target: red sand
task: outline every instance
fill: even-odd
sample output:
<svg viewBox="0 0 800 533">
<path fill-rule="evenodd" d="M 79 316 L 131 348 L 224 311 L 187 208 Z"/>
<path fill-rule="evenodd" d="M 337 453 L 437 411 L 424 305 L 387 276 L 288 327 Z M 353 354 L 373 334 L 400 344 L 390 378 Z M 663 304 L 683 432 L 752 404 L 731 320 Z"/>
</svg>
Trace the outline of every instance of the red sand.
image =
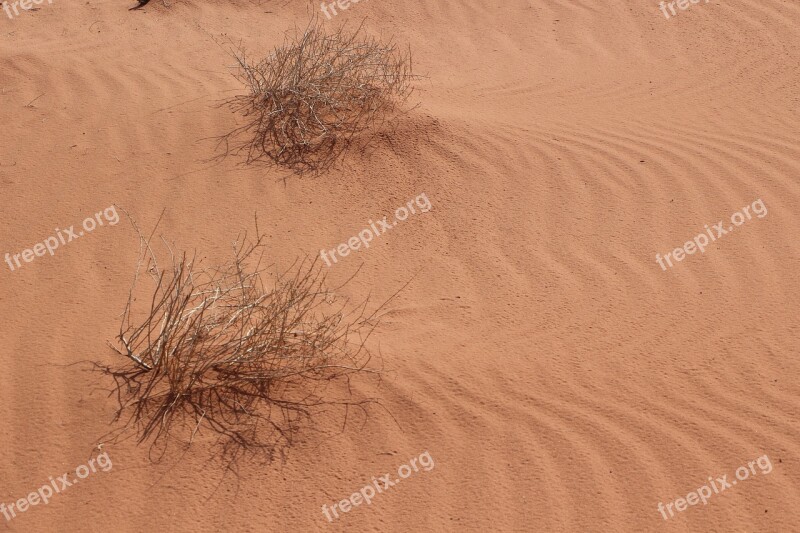
<svg viewBox="0 0 800 533">
<path fill-rule="evenodd" d="M 115 465 L 6 523 L 8 531 L 792 531 L 799 520 L 798 299 L 800 166 L 797 53 L 800 6 L 783 0 L 699 3 L 667 21 L 654 2 L 556 0 L 551 2 L 362 1 L 325 23 L 333 26 L 368 19 L 365 28 L 411 46 L 418 72 L 428 74 L 399 135 L 367 156 L 349 154 L 344 168 L 313 179 L 280 180 L 275 169 L 238 166 L 235 157 L 214 165 L 211 137 L 231 130 L 237 118 L 216 103 L 242 89 L 231 75 L 228 39 L 265 54 L 320 7 L 302 2 L 160 2 L 129 13 L 124 2 L 55 2 L 0 22 L 0 189 L 3 199 L 2 252 L 19 252 L 115 203 L 150 228 L 166 207 L 161 230 L 180 245 L 220 259 L 256 212 L 278 264 L 334 246 L 424 191 L 434 209 L 410 219 L 330 270 L 333 283 L 362 270 L 345 294 L 385 299 L 411 279 L 376 334 L 388 374 L 377 390 L 390 414 L 376 409 L 365 423 L 357 414 L 342 434 L 329 439 L 310 431 L 274 465 L 241 464 L 238 481 L 194 453 L 177 462 L 149 465 L 146 447 L 128 442 L 103 447 Z M 99 376 L 69 365 L 86 359 L 114 361 L 106 342 L 116 334 L 138 249 L 135 232 L 126 221 L 100 228 L 13 272 L 0 265 L 0 418 L 3 422 L 0 501 L 9 504 L 88 460 L 116 405 Z M 654 260 L 759 197 L 770 211 L 665 272 Z M 657 508 L 766 453 L 775 467 L 665 521 Z M 427 451 L 436 463 L 329 524 L 321 510 Z"/>
</svg>

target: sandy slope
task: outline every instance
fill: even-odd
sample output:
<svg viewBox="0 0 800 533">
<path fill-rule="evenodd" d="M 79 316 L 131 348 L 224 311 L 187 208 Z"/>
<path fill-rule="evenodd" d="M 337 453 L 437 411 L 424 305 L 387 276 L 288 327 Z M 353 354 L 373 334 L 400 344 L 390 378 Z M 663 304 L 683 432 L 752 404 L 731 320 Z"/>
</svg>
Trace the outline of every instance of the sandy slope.
<svg viewBox="0 0 800 533">
<path fill-rule="evenodd" d="M 797 51 L 800 6 L 789 0 L 704 1 L 666 21 L 655 2 L 561 0 L 492 2 L 364 0 L 327 23 L 336 25 L 368 17 L 367 28 L 411 45 L 420 71 L 429 75 L 398 138 L 367 156 L 352 154 L 345 168 L 313 180 L 278 181 L 274 170 L 209 163 L 214 144 L 202 139 L 227 132 L 236 119 L 215 103 L 240 89 L 228 72 L 227 38 L 265 52 L 318 7 L 300 2 L 198 2 L 127 12 L 125 2 L 55 2 L 11 21 L 0 16 L 0 193 L 3 199 L 2 252 L 16 253 L 116 202 L 148 227 L 166 206 L 163 227 L 175 241 L 220 258 L 257 211 L 279 264 L 335 245 L 424 191 L 434 208 L 395 227 L 379 243 L 331 268 L 331 279 L 342 280 L 363 267 L 347 294 L 385 299 L 411 278 L 377 335 L 389 374 L 378 391 L 395 420 L 379 409 L 332 439 L 309 433 L 275 465 L 243 465 L 235 482 L 198 458 L 150 467 L 145 450 L 126 443 L 106 448 L 115 466 L 1 527 L 15 531 L 791 531 L 800 519 L 798 309 L 800 165 Z M 68 364 L 87 359 L 113 360 L 104 342 L 115 335 L 136 254 L 136 237 L 128 224 L 102 228 L 13 272 L 0 262 L 0 447 L 0 501 L 10 503 L 87 460 L 114 409 L 96 376 Z M 329 525 L 320 510 L 427 450 L 436 463 Z M 665 522 L 656 508 L 766 453 L 775 467 Z M 760 197 L 769 211 L 665 272 L 653 260 Z"/>
</svg>

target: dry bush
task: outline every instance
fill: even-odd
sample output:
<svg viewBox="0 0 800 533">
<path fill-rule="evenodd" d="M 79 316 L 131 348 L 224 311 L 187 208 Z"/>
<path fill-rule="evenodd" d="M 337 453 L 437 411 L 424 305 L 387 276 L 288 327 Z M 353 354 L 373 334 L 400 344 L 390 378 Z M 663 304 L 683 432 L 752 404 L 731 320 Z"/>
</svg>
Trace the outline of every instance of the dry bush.
<svg viewBox="0 0 800 533">
<path fill-rule="evenodd" d="M 332 165 L 358 134 L 376 126 L 402 107 L 412 91 L 411 83 L 414 78 L 410 52 L 401 50 L 394 42 L 383 43 L 362 33 L 360 26 L 352 33 L 343 27 L 328 34 L 319 21 L 315 20 L 301 33 L 297 31 L 286 37 L 285 43 L 263 60 L 251 60 L 241 46 L 235 54 L 239 69 L 236 77 L 249 88 L 249 93 L 226 101 L 235 112 L 245 115 L 247 123 L 222 138 L 228 152 L 246 152 L 247 162 L 268 161 L 300 173 L 321 171 Z M 247 139 L 242 142 L 232 141 L 240 135 Z"/>
<path fill-rule="evenodd" d="M 337 405 L 342 408 L 365 407 L 375 399 L 354 400 L 349 393 L 337 398 L 326 395 L 326 386 L 337 381 L 346 392 L 352 375 L 379 372 L 366 368 L 371 356 L 364 344 L 375 326 L 376 313 L 365 315 L 366 302 L 353 307 L 325 287 L 325 277 L 314 261 L 301 260 L 270 279 L 263 264 L 262 239 L 250 243 L 245 237 L 233 245 L 233 260 L 221 268 L 203 269 L 194 256 L 172 254 L 170 265 L 162 269 L 157 263 L 149 241 L 142 240 L 142 254 L 114 349 L 126 359 L 120 366 L 102 368 L 114 378 L 119 406 L 115 419 L 123 426 L 117 436 L 135 434 L 140 443 L 147 440 L 165 452 L 168 440 L 180 432 L 188 446 L 200 430 L 211 429 L 224 453 L 233 458 L 246 451 L 273 452 L 279 444 L 290 444 L 299 423 L 324 408 Z M 139 276 L 145 270 L 153 284 L 143 293 L 150 306 L 138 311 L 133 310 Z"/>
</svg>

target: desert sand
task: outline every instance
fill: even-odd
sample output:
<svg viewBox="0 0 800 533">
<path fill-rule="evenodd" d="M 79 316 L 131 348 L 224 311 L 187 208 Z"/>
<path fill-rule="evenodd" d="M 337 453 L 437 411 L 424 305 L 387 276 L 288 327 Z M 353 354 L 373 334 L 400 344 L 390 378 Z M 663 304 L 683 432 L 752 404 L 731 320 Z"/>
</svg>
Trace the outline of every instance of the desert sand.
<svg viewBox="0 0 800 533">
<path fill-rule="evenodd" d="M 357 275 L 343 290 L 351 298 L 386 299 L 403 286 L 372 339 L 386 370 L 381 382 L 363 381 L 356 392 L 380 397 L 384 408 L 353 414 L 345 427 L 334 416 L 301 433 L 272 463 L 243 462 L 234 476 L 196 450 L 152 465 L 146 445 L 101 443 L 116 405 L 102 376 L 87 370 L 84 360 L 111 362 L 117 357 L 107 344 L 117 333 L 138 250 L 138 237 L 124 216 L 13 270 L 0 262 L 0 502 L 10 504 L 104 451 L 114 464 L 0 525 L 2 531 L 136 532 L 483 531 L 796 531 L 800 520 L 798 305 L 800 174 L 797 49 L 800 5 L 786 0 L 702 1 L 665 18 L 657 2 L 361 0 L 327 21 L 333 27 L 365 21 L 365 30 L 411 47 L 417 73 L 425 75 L 398 130 L 367 153 L 347 153 L 340 167 L 318 176 L 283 179 L 281 171 L 230 157 L 219 162 L 212 138 L 235 128 L 238 118 L 218 103 L 243 89 L 231 74 L 230 42 L 264 55 L 321 9 L 314 1 L 160 1 L 133 12 L 134 2 L 45 2 L 10 19 L 0 11 L 0 177 L 2 254 L 20 252 L 114 204 L 151 229 L 164 210 L 159 230 L 186 249 L 198 249 L 212 261 L 226 256 L 232 240 L 258 217 L 276 265 L 335 246 L 424 192 L 432 210 L 412 217 L 328 269 L 332 283 Z M 713 225 L 760 199 L 768 210 L 665 270 L 656 261 Z M 329 521 L 321 511 L 426 452 L 435 464 Z M 773 469 L 752 468 L 748 479 L 666 518 L 658 509 L 710 482 L 766 455 Z"/>
</svg>

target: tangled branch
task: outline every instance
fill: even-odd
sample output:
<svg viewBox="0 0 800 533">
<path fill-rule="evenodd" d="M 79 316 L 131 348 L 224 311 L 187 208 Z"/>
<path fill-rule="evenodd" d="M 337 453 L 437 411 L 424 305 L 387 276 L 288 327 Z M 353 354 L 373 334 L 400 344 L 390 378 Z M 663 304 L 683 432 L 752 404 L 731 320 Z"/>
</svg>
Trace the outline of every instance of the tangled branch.
<svg viewBox="0 0 800 533">
<path fill-rule="evenodd" d="M 102 367 L 114 379 L 119 407 L 114 421 L 122 421 L 122 433 L 134 431 L 140 443 L 162 444 L 180 429 L 185 429 L 190 445 L 197 432 L 206 427 L 217 434 L 225 451 L 233 455 L 249 450 L 272 451 L 281 442 L 290 444 L 300 421 L 310 418 L 314 410 L 333 405 L 362 408 L 373 400 L 326 397 L 325 385 L 343 380 L 349 392 L 349 378 L 355 374 L 379 372 L 367 367 L 371 356 L 365 345 L 376 324 L 376 313 L 366 314 L 367 301 L 353 308 L 326 287 L 325 276 L 314 260 L 301 260 L 273 276 L 267 276 L 261 236 L 253 243 L 245 236 L 233 245 L 233 260 L 219 268 L 203 269 L 194 255 L 171 253 L 171 264 L 163 269 L 158 265 L 149 240 L 142 239 L 142 253 L 114 348 L 125 360 L 119 367 Z M 149 307 L 138 313 L 133 309 L 140 271 L 146 271 L 153 286 L 145 294 Z"/>
<path fill-rule="evenodd" d="M 249 88 L 249 93 L 232 98 L 226 102 L 234 112 L 242 114 L 247 123 L 219 139 L 229 151 L 246 153 L 247 163 L 267 161 L 298 172 L 318 172 L 331 166 L 358 135 L 375 126 L 401 107 L 412 92 L 411 82 L 414 78 L 410 52 L 400 50 L 394 42 L 383 43 L 362 33 L 360 25 L 353 33 L 343 28 L 327 33 L 320 22 L 313 20 L 302 34 L 288 35 L 284 43 L 263 60 L 251 60 L 244 49 L 239 47 L 235 54 L 239 69 L 236 77 Z M 240 135 L 246 137 L 245 141 L 235 141 Z"/>
</svg>

